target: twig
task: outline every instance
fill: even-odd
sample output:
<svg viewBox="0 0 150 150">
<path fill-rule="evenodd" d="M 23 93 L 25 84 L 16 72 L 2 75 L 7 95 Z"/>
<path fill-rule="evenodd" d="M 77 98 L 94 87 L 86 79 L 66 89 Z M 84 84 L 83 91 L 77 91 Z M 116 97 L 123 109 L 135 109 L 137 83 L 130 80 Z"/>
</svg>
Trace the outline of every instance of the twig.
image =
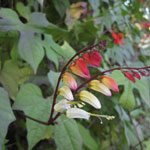
<svg viewBox="0 0 150 150">
<path fill-rule="evenodd" d="M 33 118 L 29 116 L 25 115 L 25 117 L 36 122 L 44 125 L 48 125 L 48 123 L 46 122 L 41 121 Z"/>
</svg>

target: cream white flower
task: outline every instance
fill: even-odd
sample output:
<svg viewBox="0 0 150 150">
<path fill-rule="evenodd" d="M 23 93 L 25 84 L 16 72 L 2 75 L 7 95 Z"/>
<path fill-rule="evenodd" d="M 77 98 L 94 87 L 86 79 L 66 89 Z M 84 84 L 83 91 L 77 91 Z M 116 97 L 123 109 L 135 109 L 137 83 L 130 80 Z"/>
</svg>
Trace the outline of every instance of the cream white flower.
<svg viewBox="0 0 150 150">
<path fill-rule="evenodd" d="M 54 110 L 57 112 L 62 112 L 70 108 L 70 104 L 68 104 L 68 101 L 64 99 L 64 100 L 59 101 L 56 105 L 55 103 Z"/>
<path fill-rule="evenodd" d="M 87 91 L 81 91 L 79 94 L 79 98 L 83 101 L 90 104 L 91 105 L 97 109 L 100 109 L 101 107 L 101 105 L 98 99 L 91 93 Z"/>
<path fill-rule="evenodd" d="M 60 88 L 58 92 L 59 92 L 60 95 L 64 97 L 68 100 L 74 100 L 73 95 L 69 87 L 65 86 L 64 86 Z"/>
<path fill-rule="evenodd" d="M 90 116 L 89 113 L 81 109 L 77 108 L 71 108 L 67 110 L 66 114 L 68 118 L 80 118 L 87 119 L 88 120 Z"/>
</svg>

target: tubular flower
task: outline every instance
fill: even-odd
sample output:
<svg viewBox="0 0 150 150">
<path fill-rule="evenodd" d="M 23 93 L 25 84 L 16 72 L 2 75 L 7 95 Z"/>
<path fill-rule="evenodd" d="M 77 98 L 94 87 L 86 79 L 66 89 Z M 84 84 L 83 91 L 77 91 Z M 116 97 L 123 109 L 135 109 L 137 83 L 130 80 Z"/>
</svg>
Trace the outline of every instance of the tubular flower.
<svg viewBox="0 0 150 150">
<path fill-rule="evenodd" d="M 119 92 L 118 86 L 114 79 L 108 76 L 104 75 L 104 77 L 103 75 L 100 81 L 109 88 L 116 92 Z"/>
<path fill-rule="evenodd" d="M 77 108 L 71 108 L 67 110 L 66 114 L 68 118 L 80 118 L 87 119 L 88 120 L 90 116 L 91 115 L 87 112 L 81 109 Z"/>
<path fill-rule="evenodd" d="M 94 51 L 87 54 L 88 53 L 83 54 L 83 58 L 88 64 L 98 67 L 100 67 L 100 64 L 99 64 L 102 60 L 102 56 L 100 54 L 97 50 L 94 50 Z"/>
<path fill-rule="evenodd" d="M 135 79 L 131 73 L 127 71 L 125 71 L 124 74 L 126 77 L 134 83 L 135 83 Z"/>
<path fill-rule="evenodd" d="M 135 77 L 140 80 L 141 78 L 140 74 L 137 72 L 133 71 L 133 73 L 134 77 Z"/>
<path fill-rule="evenodd" d="M 64 97 L 68 100 L 74 100 L 72 93 L 70 89 L 71 88 L 66 87 L 68 86 L 64 86 L 59 89 L 59 94 Z"/>
<path fill-rule="evenodd" d="M 71 89 L 76 90 L 77 88 L 77 83 L 75 79 L 74 79 L 70 73 L 66 72 L 65 72 L 62 78 L 63 82 L 68 85 Z"/>
<path fill-rule="evenodd" d="M 97 80 L 92 80 L 89 84 L 91 89 L 95 90 L 96 91 L 100 92 L 107 96 L 111 96 L 112 95 L 111 92 L 104 84 Z"/>
<path fill-rule="evenodd" d="M 54 110 L 57 112 L 62 112 L 70 108 L 70 104 L 68 104 L 68 101 L 64 99 L 64 100 L 59 101 L 56 105 L 55 103 Z"/>
<path fill-rule="evenodd" d="M 116 34 L 113 30 L 111 30 L 112 36 L 115 40 L 114 39 L 114 43 L 119 44 L 125 45 L 124 44 L 124 42 L 122 40 L 124 36 L 122 33 L 120 33 Z"/>
<path fill-rule="evenodd" d="M 83 60 L 82 58 L 77 58 L 79 59 L 76 59 L 75 63 L 70 65 L 70 70 L 75 74 L 81 77 L 89 79 L 90 77 L 89 71 L 87 65 Z"/>
<path fill-rule="evenodd" d="M 97 109 L 100 109 L 101 107 L 101 105 L 98 99 L 91 93 L 87 91 L 81 91 L 79 94 L 79 98 L 83 101 L 90 104 L 91 105 Z"/>
<path fill-rule="evenodd" d="M 140 71 L 141 75 L 143 76 L 147 76 L 146 72 L 144 71 Z"/>
</svg>

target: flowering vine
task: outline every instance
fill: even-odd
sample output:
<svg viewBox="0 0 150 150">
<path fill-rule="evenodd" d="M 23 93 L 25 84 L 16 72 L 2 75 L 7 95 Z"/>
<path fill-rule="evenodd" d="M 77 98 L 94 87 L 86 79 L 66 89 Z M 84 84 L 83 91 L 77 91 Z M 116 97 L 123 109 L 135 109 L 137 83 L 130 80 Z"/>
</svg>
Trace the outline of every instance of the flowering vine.
<svg viewBox="0 0 150 150">
<path fill-rule="evenodd" d="M 65 112 L 67 117 L 70 118 L 78 118 L 89 119 L 91 115 L 92 116 L 103 118 L 105 118 L 109 120 L 114 119 L 114 116 L 110 116 L 98 114 L 94 114 L 86 111 L 83 109 L 84 105 L 88 104 L 92 106 L 96 109 L 101 109 L 101 104 L 97 97 L 90 91 L 86 90 L 80 90 L 87 85 L 91 89 L 95 91 L 99 92 L 107 96 L 111 96 L 112 95 L 111 90 L 115 92 L 119 92 L 119 89 L 117 84 L 114 79 L 109 76 L 106 75 L 106 73 L 111 72 L 115 70 L 121 70 L 125 77 L 135 83 L 136 82 L 135 78 L 139 79 L 140 80 L 142 75 L 143 76 L 148 76 L 148 75 L 150 71 L 150 66 L 138 68 L 130 67 L 120 67 L 107 70 L 99 73 L 91 77 L 90 72 L 88 66 L 90 65 L 96 67 L 100 67 L 100 63 L 102 62 L 102 57 L 98 50 L 96 48 L 102 49 L 107 45 L 107 41 L 101 41 L 99 43 L 87 48 L 83 49 L 75 54 L 67 63 L 62 70 L 57 82 L 56 88 L 54 93 L 52 106 L 50 116 L 48 122 L 42 122 L 35 119 L 27 116 L 28 118 L 45 125 L 52 125 L 56 123 L 55 120 L 59 117 L 60 113 L 64 113 Z M 83 83 L 78 86 L 77 82 L 74 76 L 78 76 L 84 78 L 85 80 Z M 59 93 L 63 98 L 62 100 L 57 103 L 56 104 L 56 100 Z M 59 88 L 59 86 L 61 79 L 66 85 Z M 56 116 L 53 118 L 54 111 L 58 112 Z M 122 41 L 119 43 L 123 44 Z M 114 34 L 113 31 L 112 34 Z"/>
</svg>

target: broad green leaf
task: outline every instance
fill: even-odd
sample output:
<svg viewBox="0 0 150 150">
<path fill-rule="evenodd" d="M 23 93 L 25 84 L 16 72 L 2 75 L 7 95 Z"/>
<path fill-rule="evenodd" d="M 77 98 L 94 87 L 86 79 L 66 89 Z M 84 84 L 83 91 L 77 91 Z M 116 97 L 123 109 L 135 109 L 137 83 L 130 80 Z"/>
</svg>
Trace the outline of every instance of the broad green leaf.
<svg viewBox="0 0 150 150">
<path fill-rule="evenodd" d="M 22 22 L 20 21 L 18 16 L 16 12 L 11 9 L 7 8 L 1 8 L 0 11 L 0 30 L 3 31 L 17 30 L 21 30 L 23 26 Z"/>
<path fill-rule="evenodd" d="M 82 148 L 82 140 L 79 132 L 78 127 L 76 123 L 73 119 L 69 119 L 63 116 L 61 116 L 59 120 L 59 124 L 55 125 L 54 133 L 54 137 L 58 150 L 81 150 Z"/>
<path fill-rule="evenodd" d="M 141 98 L 141 100 L 145 100 L 143 101 L 148 105 L 146 106 L 150 107 L 150 100 L 149 102 L 150 96 L 150 88 L 147 81 L 149 80 L 143 77 L 142 78 L 141 80 L 136 79 L 136 83 L 132 83 L 129 79 L 125 77 L 121 71 L 113 71 L 112 75 L 111 76 L 117 83 L 119 85 L 124 85 L 124 91 L 120 98 L 119 102 L 124 108 L 129 109 L 133 109 L 135 104 L 135 99 L 133 93 L 133 89 L 136 88 L 140 94 Z"/>
<path fill-rule="evenodd" d="M 28 20 L 30 15 L 30 8 L 27 6 L 23 6 L 25 5 L 21 2 L 19 2 L 16 4 L 16 8 L 20 15 Z"/>
<path fill-rule="evenodd" d="M 15 117 L 11 108 L 9 98 L 7 93 L 4 89 L 0 87 L 0 116 L 1 120 L 0 125 L 0 148 L 1 150 L 1 145 L 3 144 L 5 137 L 7 133 L 7 131 L 9 124 L 15 120 Z"/>
<path fill-rule="evenodd" d="M 90 134 L 90 131 L 80 124 L 78 124 L 79 131 L 81 135 L 84 145 L 90 150 L 98 150 L 98 148 L 99 150 L 98 145 L 94 139 Z"/>
<path fill-rule="evenodd" d="M 133 88 L 131 83 L 127 84 L 129 85 L 125 85 L 125 88 L 123 93 L 120 98 L 119 103 L 119 104 L 125 108 L 130 110 L 134 108 L 135 104 L 135 98 L 133 94 L 133 90 L 132 92 Z"/>
<path fill-rule="evenodd" d="M 135 132 L 132 126 L 129 122 L 125 122 L 127 123 L 124 123 L 124 130 L 126 138 L 127 139 L 128 145 L 132 145 L 132 146 L 136 145 L 139 141 L 138 140 Z"/>
<path fill-rule="evenodd" d="M 41 92 L 40 88 L 32 84 L 24 84 L 26 85 L 22 85 L 20 90 L 17 95 L 16 100 L 13 106 L 13 109 L 18 110 L 23 110 L 26 115 L 42 121 L 47 122 L 49 117 L 51 105 L 51 103 L 50 99 L 44 99 Z M 29 145 L 29 149 L 33 149 L 31 148 L 44 137 L 47 126 L 41 124 L 33 121 L 29 119 L 27 119 L 27 130 L 28 132 L 27 137 Z"/>
<path fill-rule="evenodd" d="M 12 60 L 7 60 L 9 61 L 6 61 L 4 65 L 0 74 L 0 81 L 4 87 L 8 92 L 10 97 L 14 100 L 15 100 L 16 95 L 18 91 L 18 87 L 21 83 L 22 84 L 30 78 L 33 74 L 33 72 L 31 68 L 30 67 L 26 67 L 21 69 L 19 68 L 16 61 Z"/>
<path fill-rule="evenodd" d="M 57 11 L 61 17 L 63 17 L 65 13 L 67 8 L 68 8 L 70 3 L 69 4 L 69 0 L 61 1 L 63 0 L 53 0 L 54 5 Z"/>
<path fill-rule="evenodd" d="M 38 39 L 35 38 L 34 35 L 33 31 L 29 29 L 26 30 L 25 29 L 23 33 L 22 31 L 20 38 L 18 46 L 19 50 L 19 52 L 20 56 L 30 64 L 34 70 L 34 73 L 36 73 L 37 68 L 44 56 L 44 50 L 42 46 L 38 40 Z"/>
</svg>

